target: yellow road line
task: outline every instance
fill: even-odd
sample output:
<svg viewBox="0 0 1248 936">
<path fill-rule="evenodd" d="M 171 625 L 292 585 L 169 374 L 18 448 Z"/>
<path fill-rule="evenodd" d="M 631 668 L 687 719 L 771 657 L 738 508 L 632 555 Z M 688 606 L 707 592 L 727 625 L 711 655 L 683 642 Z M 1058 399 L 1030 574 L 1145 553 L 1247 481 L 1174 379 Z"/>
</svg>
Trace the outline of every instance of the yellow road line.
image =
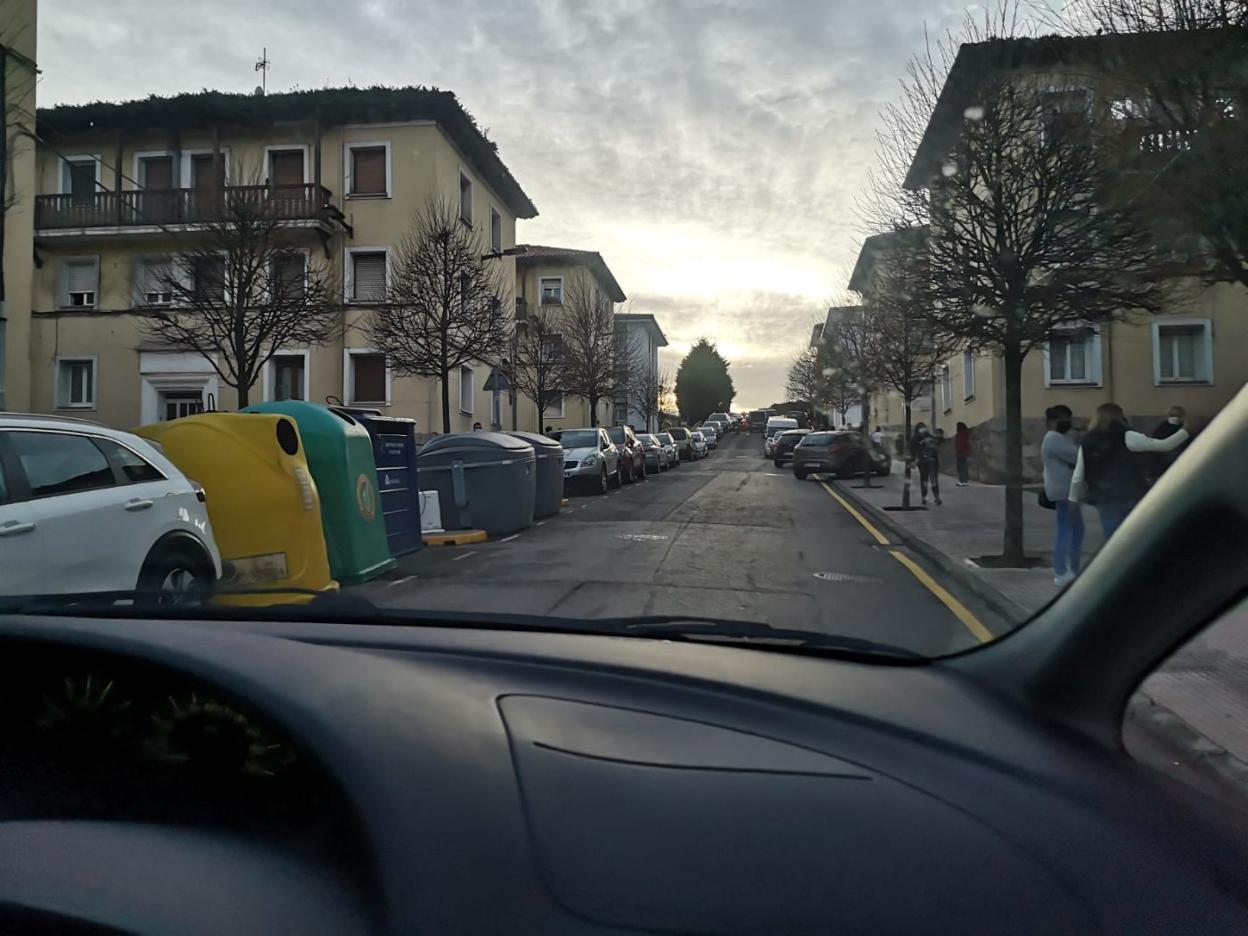
<svg viewBox="0 0 1248 936">
<path fill-rule="evenodd" d="M 994 637 L 974 614 L 937 582 L 911 558 L 898 550 L 890 550 L 891 555 L 911 571 L 914 576 L 954 614 L 980 642 L 990 642 Z"/>
<path fill-rule="evenodd" d="M 840 495 L 825 481 L 821 481 L 823 488 L 852 516 L 882 545 L 890 545 L 889 540 L 857 510 Z"/>
</svg>

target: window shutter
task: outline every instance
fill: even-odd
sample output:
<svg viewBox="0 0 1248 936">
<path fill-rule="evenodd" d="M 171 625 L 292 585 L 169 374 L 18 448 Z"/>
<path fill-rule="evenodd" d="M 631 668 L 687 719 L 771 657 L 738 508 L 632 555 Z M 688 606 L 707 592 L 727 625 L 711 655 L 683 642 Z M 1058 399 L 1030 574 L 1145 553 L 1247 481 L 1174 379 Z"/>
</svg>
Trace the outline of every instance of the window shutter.
<svg viewBox="0 0 1248 936">
<path fill-rule="evenodd" d="M 159 191 L 169 190 L 173 188 L 172 164 L 172 157 L 164 156 L 143 159 L 143 187 L 150 190 Z"/>
<path fill-rule="evenodd" d="M 386 284 L 386 254 L 379 253 L 358 253 L 353 255 L 353 283 L 352 298 L 361 301 L 379 301 L 384 299 Z"/>
<path fill-rule="evenodd" d="M 79 261 L 69 264 L 68 273 L 68 289 L 70 293 L 81 292 L 95 292 L 95 264 L 91 262 Z"/>
<path fill-rule="evenodd" d="M 354 374 L 352 402 L 382 402 L 386 400 L 385 383 L 385 357 L 381 354 L 360 354 L 351 356 Z"/>
<path fill-rule="evenodd" d="M 304 183 L 304 154 L 301 150 L 270 151 L 270 175 L 271 183 L 276 186 L 298 186 Z"/>
<path fill-rule="evenodd" d="M 386 160 L 384 147 L 369 147 L 352 150 L 351 194 L 386 194 Z"/>
</svg>

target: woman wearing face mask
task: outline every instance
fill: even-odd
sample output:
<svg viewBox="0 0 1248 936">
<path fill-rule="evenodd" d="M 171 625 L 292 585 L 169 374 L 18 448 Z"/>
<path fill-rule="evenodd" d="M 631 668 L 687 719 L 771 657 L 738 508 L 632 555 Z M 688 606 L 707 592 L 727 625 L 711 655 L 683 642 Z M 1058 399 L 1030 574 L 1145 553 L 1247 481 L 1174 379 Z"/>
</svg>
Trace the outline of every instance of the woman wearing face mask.
<svg viewBox="0 0 1248 936">
<path fill-rule="evenodd" d="M 911 455 L 917 462 L 919 470 L 922 504 L 926 506 L 929 484 L 937 506 L 942 504 L 939 488 L 939 469 L 938 446 L 942 440 L 932 436 L 924 422 L 920 422 L 916 425 L 911 444 Z"/>
<path fill-rule="evenodd" d="M 1049 428 L 1041 444 L 1045 496 L 1055 505 L 1056 529 L 1053 558 L 1056 585 L 1064 586 L 1074 579 L 1079 571 L 1084 528 L 1080 505 L 1069 500 L 1072 476 L 1078 457 L 1078 445 L 1069 435 L 1072 428 L 1072 412 L 1066 405 L 1048 407 L 1045 415 Z"/>
<path fill-rule="evenodd" d="M 1109 539 L 1147 490 L 1147 462 L 1137 453 L 1168 452 L 1180 447 L 1191 436 L 1181 427 L 1166 439 L 1155 439 L 1129 429 L 1122 408 L 1116 404 L 1106 403 L 1098 407 L 1095 425 L 1083 438 L 1073 474 L 1069 498 L 1074 502 L 1087 501 L 1095 506 L 1101 521 L 1105 540 Z"/>
<path fill-rule="evenodd" d="M 1181 453 L 1188 443 L 1185 443 L 1177 449 L 1169 453 L 1155 453 L 1148 456 L 1149 463 L 1147 468 L 1148 480 L 1150 486 L 1155 483 Z M 1169 411 L 1167 418 L 1158 424 L 1150 435 L 1154 439 L 1163 439 L 1168 438 L 1182 428 L 1186 415 L 1184 408 L 1180 406 L 1172 406 Z"/>
</svg>

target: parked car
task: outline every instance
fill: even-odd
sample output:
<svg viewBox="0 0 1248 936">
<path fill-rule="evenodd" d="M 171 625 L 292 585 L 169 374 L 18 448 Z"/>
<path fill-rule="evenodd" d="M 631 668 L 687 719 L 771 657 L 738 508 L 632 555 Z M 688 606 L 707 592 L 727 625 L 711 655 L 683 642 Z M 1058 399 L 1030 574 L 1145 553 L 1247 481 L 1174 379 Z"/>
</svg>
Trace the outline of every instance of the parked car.
<svg viewBox="0 0 1248 936">
<path fill-rule="evenodd" d="M 667 461 L 663 447 L 655 436 L 649 433 L 641 433 L 637 437 L 643 451 L 643 462 L 646 472 L 652 471 L 658 473 L 666 469 Z"/>
<path fill-rule="evenodd" d="M 796 421 L 790 417 L 771 416 L 767 420 L 764 435 L 764 442 L 763 451 L 764 457 L 772 458 L 773 439 L 779 432 L 799 428 Z"/>
<path fill-rule="evenodd" d="M 691 437 L 694 459 L 698 459 L 705 458 L 709 453 L 709 448 L 704 435 L 700 430 L 695 430 L 691 432 Z"/>
<path fill-rule="evenodd" d="M 719 443 L 720 433 L 717 425 L 712 423 L 705 423 L 697 427 L 702 433 L 709 449 L 713 450 L 717 448 Z"/>
<path fill-rule="evenodd" d="M 671 432 L 657 433 L 656 437 L 663 448 L 666 462 L 668 468 L 678 467 L 681 461 L 679 446 Z"/>
<path fill-rule="evenodd" d="M 601 428 L 562 429 L 558 434 L 558 440 L 565 450 L 564 463 L 564 487 L 577 485 L 586 486 L 597 493 L 606 493 L 609 486 L 618 488 L 622 485 L 625 473 L 620 452 L 605 430 Z"/>
<path fill-rule="evenodd" d="M 153 443 L 136 435 L 78 419 L 0 413 L 0 593 L 12 595 L 138 590 L 138 600 L 160 606 L 196 603 L 205 600 L 222 575 L 222 563 L 209 518 L 204 489 L 181 472 Z"/>
<path fill-rule="evenodd" d="M 731 416 L 727 413 L 711 413 L 704 422 L 718 423 L 722 428 L 721 435 L 729 431 L 732 431 L 734 427 Z"/>
<path fill-rule="evenodd" d="M 839 476 L 860 474 L 862 470 L 863 452 L 869 449 L 874 475 L 887 476 L 891 469 L 891 458 L 882 447 L 865 442 L 861 433 L 850 431 L 822 431 L 808 433 L 792 452 L 794 477 L 801 480 L 811 473 L 825 473 Z"/>
<path fill-rule="evenodd" d="M 679 458 L 685 461 L 694 461 L 694 453 L 690 428 L 683 427 L 673 427 L 668 431 L 676 444 Z"/>
<path fill-rule="evenodd" d="M 625 483 L 636 481 L 645 480 L 644 451 L 632 428 L 626 425 L 618 425 L 608 428 L 607 432 L 611 440 L 619 450 L 622 464 Z"/>
<path fill-rule="evenodd" d="M 761 432 L 765 431 L 767 421 L 772 415 L 772 411 L 765 409 L 752 410 L 749 416 L 751 432 Z"/>
<path fill-rule="evenodd" d="M 780 432 L 774 437 L 772 447 L 772 458 L 776 467 L 780 467 L 793 458 L 793 452 L 800 442 L 810 433 L 809 429 L 801 428 Z"/>
</svg>

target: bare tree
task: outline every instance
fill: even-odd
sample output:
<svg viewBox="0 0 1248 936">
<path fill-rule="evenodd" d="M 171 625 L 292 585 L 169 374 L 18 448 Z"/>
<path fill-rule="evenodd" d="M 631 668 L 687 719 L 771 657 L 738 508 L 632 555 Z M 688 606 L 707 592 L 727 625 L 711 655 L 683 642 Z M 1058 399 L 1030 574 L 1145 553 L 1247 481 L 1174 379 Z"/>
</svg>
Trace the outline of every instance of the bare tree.
<svg viewBox="0 0 1248 936">
<path fill-rule="evenodd" d="M 793 359 L 787 375 L 785 392 L 788 399 L 805 401 L 816 408 L 826 405 L 826 380 L 822 373 L 823 369 L 818 347 L 804 347 Z"/>
<path fill-rule="evenodd" d="M 651 421 L 661 414 L 663 400 L 674 391 L 670 375 L 665 371 L 652 370 L 643 362 L 632 382 L 630 393 L 635 409 L 642 415 L 648 432 Z"/>
<path fill-rule="evenodd" d="M 260 377 L 265 363 L 284 346 L 321 346 L 338 336 L 342 318 L 341 289 L 332 264 L 294 245 L 280 205 L 252 185 L 235 195 L 225 186 L 215 211 L 208 211 L 194 239 L 175 234 L 175 252 L 168 257 L 151 259 L 136 278 L 134 304 L 143 313 L 140 329 L 145 338 L 175 350 L 198 353 L 208 360 L 224 383 L 236 390 L 240 409 L 250 404 L 250 391 Z"/>
<path fill-rule="evenodd" d="M 508 321 L 503 311 L 511 296 L 500 265 L 485 266 L 483 241 L 477 230 L 462 223 L 456 205 L 435 199 L 427 202 L 414 216 L 412 226 L 398 246 L 382 306 L 368 318 L 365 329 L 373 346 L 385 353 L 390 366 L 397 374 L 437 378 L 441 389 L 442 432 L 451 432 L 450 375 L 473 362 L 496 364 L 508 354 Z"/>
<path fill-rule="evenodd" d="M 824 341 L 836 349 L 836 356 L 827 369 L 831 378 L 845 381 L 851 387 L 861 405 L 860 431 L 863 435 L 864 451 L 870 445 L 868 420 L 870 396 L 880 385 L 878 366 L 880 354 L 878 333 L 868 325 L 866 310 L 861 306 L 842 306 L 829 310 L 829 328 L 825 328 Z M 867 455 L 863 469 L 865 486 L 871 486 L 871 460 Z"/>
<path fill-rule="evenodd" d="M 525 325 L 518 329 L 515 345 L 516 354 L 512 375 L 512 382 L 517 390 L 536 405 L 540 431 L 546 410 L 559 401 L 566 391 L 566 351 L 559 316 L 539 306 L 532 310 Z"/>
<path fill-rule="evenodd" d="M 568 392 L 584 397 L 589 402 L 591 425 L 598 426 L 598 404 L 605 399 L 613 401 L 622 396 L 627 398 L 628 384 L 634 373 L 637 355 L 635 345 L 624 332 L 616 332 L 613 303 L 588 274 L 580 272 L 565 283 L 564 306 L 562 322 L 566 359 L 564 377 Z"/>
</svg>

